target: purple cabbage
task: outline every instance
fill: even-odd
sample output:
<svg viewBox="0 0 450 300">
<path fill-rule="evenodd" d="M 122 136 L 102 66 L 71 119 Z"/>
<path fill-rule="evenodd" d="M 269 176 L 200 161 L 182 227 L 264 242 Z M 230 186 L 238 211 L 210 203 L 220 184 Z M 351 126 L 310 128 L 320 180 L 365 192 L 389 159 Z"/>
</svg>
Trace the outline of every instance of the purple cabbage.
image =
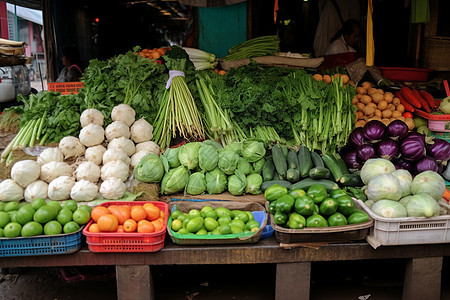
<svg viewBox="0 0 450 300">
<path fill-rule="evenodd" d="M 386 131 L 386 125 L 380 121 L 376 120 L 372 120 L 365 124 L 363 128 L 363 139 L 370 143 L 375 143 L 380 141 L 384 139 Z"/>
<path fill-rule="evenodd" d="M 427 146 L 427 154 L 431 157 L 435 158 L 438 161 L 446 161 L 450 159 L 450 143 L 445 140 L 441 139 L 435 138 L 432 144 Z"/>
<path fill-rule="evenodd" d="M 394 140 L 388 139 L 386 139 L 377 144 L 376 148 L 377 152 L 380 157 L 385 159 L 392 160 L 398 158 L 400 152 L 398 144 Z"/>
<path fill-rule="evenodd" d="M 416 174 L 418 174 L 422 172 L 430 170 L 431 171 L 438 172 L 439 170 L 438 164 L 437 163 L 435 159 L 430 157 L 425 156 L 419 160 L 416 164 L 415 166 L 415 170 Z"/>
<path fill-rule="evenodd" d="M 409 130 L 407 125 L 401 120 L 395 120 L 388 125 L 386 129 L 386 134 L 393 139 L 396 140 L 405 138 L 408 134 Z"/>
</svg>

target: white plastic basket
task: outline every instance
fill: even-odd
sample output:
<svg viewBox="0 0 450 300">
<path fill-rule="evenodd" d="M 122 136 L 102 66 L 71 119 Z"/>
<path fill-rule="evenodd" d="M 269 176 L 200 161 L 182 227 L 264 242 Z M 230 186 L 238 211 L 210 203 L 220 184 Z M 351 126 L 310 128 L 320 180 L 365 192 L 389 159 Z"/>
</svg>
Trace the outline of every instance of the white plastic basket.
<svg viewBox="0 0 450 300">
<path fill-rule="evenodd" d="M 371 216 L 374 220 L 373 226 L 370 230 L 370 234 L 367 238 L 368 242 L 375 248 L 381 245 L 399 245 L 422 244 L 427 244 L 446 243 L 450 242 L 450 215 L 443 215 L 429 218 L 421 217 L 410 217 L 390 219 L 381 217 L 375 214 L 360 200 L 356 200 L 361 206 L 363 210 Z"/>
</svg>

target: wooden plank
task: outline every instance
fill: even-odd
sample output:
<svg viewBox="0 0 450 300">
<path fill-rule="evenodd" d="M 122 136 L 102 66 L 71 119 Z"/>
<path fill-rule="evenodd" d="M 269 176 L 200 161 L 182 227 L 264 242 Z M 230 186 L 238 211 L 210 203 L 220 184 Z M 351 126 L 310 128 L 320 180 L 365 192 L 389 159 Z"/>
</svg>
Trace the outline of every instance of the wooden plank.
<svg viewBox="0 0 450 300">
<path fill-rule="evenodd" d="M 154 298 L 154 293 L 152 279 L 149 265 L 130 266 L 116 265 L 117 296 L 118 300 L 148 299 L 153 300 Z"/>
<path fill-rule="evenodd" d="M 255 202 L 264 205 L 266 201 L 264 197 L 264 194 L 254 195 L 235 196 L 227 192 L 223 192 L 225 193 L 209 195 L 209 194 L 198 195 L 182 194 L 174 194 L 169 196 L 165 195 L 160 197 L 160 200 L 167 203 L 171 201 L 172 198 L 177 199 L 189 199 L 212 200 L 224 200 L 228 201 L 247 202 Z"/>
<path fill-rule="evenodd" d="M 430 300 L 436 300 L 440 299 L 441 291 L 441 276 L 443 257 L 431 257 L 429 258 L 412 258 L 407 263 L 404 281 L 404 285 L 402 297 L 403 300 L 421 300 L 425 299 Z"/>
<path fill-rule="evenodd" d="M 288 300 L 305 299 L 309 299 L 310 295 L 310 286 L 311 266 L 311 262 L 305 262 L 301 263 L 281 263 L 277 264 L 276 273 L 276 280 L 275 299 L 280 300 Z"/>
</svg>

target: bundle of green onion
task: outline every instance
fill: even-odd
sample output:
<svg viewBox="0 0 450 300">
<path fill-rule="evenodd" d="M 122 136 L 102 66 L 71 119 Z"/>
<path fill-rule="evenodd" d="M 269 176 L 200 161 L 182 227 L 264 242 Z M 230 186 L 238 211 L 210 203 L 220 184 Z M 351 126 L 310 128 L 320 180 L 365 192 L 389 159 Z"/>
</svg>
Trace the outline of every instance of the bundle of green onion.
<svg viewBox="0 0 450 300">
<path fill-rule="evenodd" d="M 225 61 L 231 61 L 261 56 L 272 55 L 280 51 L 279 45 L 280 41 L 279 37 L 276 35 L 271 35 L 267 36 L 263 36 L 248 40 L 233 47 L 229 50 L 227 55 L 222 59 Z"/>
<path fill-rule="evenodd" d="M 183 48 L 189 56 L 189 58 L 192 62 L 194 65 L 196 70 L 214 69 L 217 65 L 215 61 L 216 56 L 215 55 L 195 48 L 183 47 Z"/>
</svg>

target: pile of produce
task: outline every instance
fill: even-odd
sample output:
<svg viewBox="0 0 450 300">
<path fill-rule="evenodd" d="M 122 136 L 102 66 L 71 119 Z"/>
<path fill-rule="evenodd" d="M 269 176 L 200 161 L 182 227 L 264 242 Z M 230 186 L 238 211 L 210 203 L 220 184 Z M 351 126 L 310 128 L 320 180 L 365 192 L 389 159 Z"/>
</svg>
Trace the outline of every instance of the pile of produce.
<svg viewBox="0 0 450 300">
<path fill-rule="evenodd" d="M 148 202 L 142 205 L 111 205 L 107 207 L 103 206 L 97 206 L 93 208 L 91 214 L 93 223 L 89 225 L 88 231 L 92 233 L 115 233 L 119 232 L 132 233 L 136 232 L 141 233 L 155 233 L 165 231 L 165 213 L 152 203 Z"/>
<path fill-rule="evenodd" d="M 288 228 L 298 229 L 313 227 L 344 226 L 350 224 L 356 224 L 369 221 L 369 216 L 363 211 L 355 208 L 354 200 L 342 189 L 327 189 L 324 185 L 318 184 L 313 184 L 304 189 L 288 189 L 280 185 L 273 185 L 265 191 L 265 199 L 270 203 L 268 208 L 275 224 Z"/>
<path fill-rule="evenodd" d="M 430 217 L 440 215 L 440 207 L 438 203 L 442 198 L 446 189 L 445 183 L 442 177 L 437 173 L 433 171 L 425 171 L 421 172 L 414 177 L 406 170 L 401 169 L 396 170 L 394 165 L 387 159 L 369 159 L 362 168 L 361 173 L 361 179 L 366 185 L 366 192 L 368 200 L 365 203 L 374 213 L 382 217 L 388 218 L 407 217 Z"/>
<path fill-rule="evenodd" d="M 172 212 L 170 226 L 171 230 L 179 234 L 213 235 L 240 234 L 246 234 L 258 231 L 260 226 L 259 222 L 255 220 L 255 219 L 251 211 L 233 210 L 223 207 L 218 207 L 214 209 L 210 206 L 206 205 L 200 211 L 196 209 L 191 209 L 187 214 L 177 209 Z"/>
<path fill-rule="evenodd" d="M 81 226 L 89 222 L 91 215 L 91 208 L 85 205 L 78 205 L 75 201 L 69 200 L 62 207 L 58 201 L 51 201 L 47 202 L 42 198 L 38 198 L 29 203 L 19 203 L 14 201 L 8 202 L 0 202 L 0 237 L 14 238 L 15 237 L 28 237 L 42 235 L 55 235 L 65 233 L 72 233 L 80 229 Z"/>
<path fill-rule="evenodd" d="M 349 144 L 341 149 L 341 154 L 348 167 L 352 169 L 361 169 L 362 165 L 369 159 L 378 157 L 387 159 L 392 161 L 396 168 L 405 169 L 409 171 L 413 174 L 418 174 L 427 170 L 442 173 L 444 164 L 450 159 L 450 143 L 445 140 L 437 138 L 430 140 L 423 134 L 416 132 L 409 132 L 409 128 L 403 121 L 399 120 L 393 121 L 387 126 L 381 122 L 376 120 L 372 120 L 363 127 L 355 128 L 349 136 Z"/>
<path fill-rule="evenodd" d="M 412 113 L 416 109 L 420 109 L 430 113 L 436 106 L 433 96 L 424 90 L 412 89 L 406 86 L 403 86 L 400 91 L 396 92 L 395 95 L 400 99 L 406 110 Z"/>
<path fill-rule="evenodd" d="M 266 150 L 263 143 L 256 141 L 247 141 L 240 143 L 233 143 L 224 148 L 216 142 L 211 140 L 200 142 L 187 143 L 177 148 L 168 148 L 160 157 L 151 153 L 144 157 L 133 171 L 136 179 L 142 182 L 154 183 L 161 182 L 161 194 L 171 194 L 184 191 L 192 195 L 198 195 L 206 192 L 210 194 L 219 194 L 227 190 L 233 195 L 254 194 L 260 194 L 263 180 L 261 175 L 265 160 Z"/>
<path fill-rule="evenodd" d="M 243 42 L 233 47 L 229 50 L 227 55 L 222 59 L 225 61 L 231 61 L 249 58 L 270 55 L 276 54 L 280 49 L 280 40 L 278 35 L 272 35 L 268 36 L 263 36 L 251 39 Z"/>
</svg>

